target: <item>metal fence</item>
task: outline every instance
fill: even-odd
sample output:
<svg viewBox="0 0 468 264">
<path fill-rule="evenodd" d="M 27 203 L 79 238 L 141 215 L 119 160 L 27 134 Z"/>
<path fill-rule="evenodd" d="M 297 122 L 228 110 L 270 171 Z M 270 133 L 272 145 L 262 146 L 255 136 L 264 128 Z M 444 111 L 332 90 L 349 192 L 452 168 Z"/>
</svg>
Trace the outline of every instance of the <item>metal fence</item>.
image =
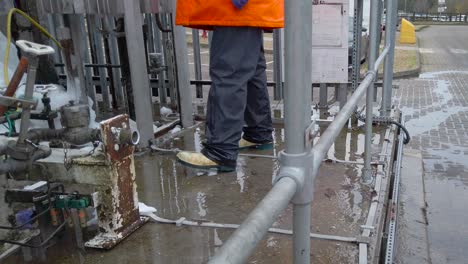
<svg viewBox="0 0 468 264">
<path fill-rule="evenodd" d="M 468 13 L 419 13 L 413 12 L 415 13 L 400 13 L 399 16 L 400 19 L 404 18 L 404 19 L 415 22 L 451 22 L 468 23 Z"/>
</svg>

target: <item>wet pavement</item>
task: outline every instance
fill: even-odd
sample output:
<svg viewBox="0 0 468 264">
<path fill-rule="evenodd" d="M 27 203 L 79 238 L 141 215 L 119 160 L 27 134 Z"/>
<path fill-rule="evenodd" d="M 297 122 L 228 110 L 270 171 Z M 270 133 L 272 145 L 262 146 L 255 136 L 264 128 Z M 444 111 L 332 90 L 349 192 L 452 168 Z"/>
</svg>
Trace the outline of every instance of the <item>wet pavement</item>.
<svg viewBox="0 0 468 264">
<path fill-rule="evenodd" d="M 275 159 L 243 157 L 239 158 L 236 172 L 221 174 L 215 172 L 203 173 L 180 165 L 172 154 L 167 155 L 157 153 L 137 158 L 136 165 L 138 190 L 140 201 L 157 208 L 159 216 L 170 219 L 186 218 L 193 221 L 239 224 L 271 188 L 272 176 L 278 171 L 278 163 Z M 73 235 L 67 234 L 55 245 L 49 248 L 47 263 L 201 263 L 205 263 L 228 238 L 233 231 L 228 229 L 177 226 L 168 224 L 148 223 L 111 251 L 85 250 L 78 250 L 73 241 Z M 360 236 L 360 226 L 365 223 L 373 190 L 360 182 L 362 165 L 324 162 L 315 185 L 315 194 L 312 209 L 312 232 L 316 233 L 352 237 Z M 315 263 L 357 263 L 358 246 L 352 243 L 312 239 L 312 258 Z M 257 248 L 249 263 L 291 263 L 292 236 L 269 233 Z M 335 145 L 329 151 L 328 158 L 363 162 L 364 136 L 362 129 L 343 131 Z M 173 135 L 176 140 L 169 140 L 164 148 L 177 148 L 189 150 L 200 150 L 204 128 L 187 131 Z M 272 150 L 255 151 L 255 154 L 275 155 L 283 148 L 284 130 L 277 126 L 274 133 L 275 145 Z M 292 208 L 290 205 L 274 223 L 273 227 L 290 229 L 292 224 Z M 373 137 L 374 153 L 378 153 L 384 141 L 385 130 L 377 129 Z M 22 263 L 18 255 L 6 263 Z"/>
<path fill-rule="evenodd" d="M 402 110 L 406 125 L 411 134 L 413 139 L 409 147 L 422 152 L 424 175 L 424 192 L 427 208 L 423 208 L 427 214 L 427 228 L 430 259 L 428 263 L 467 263 L 468 251 L 468 180 L 468 26 L 431 26 L 418 33 L 420 45 L 422 68 L 422 74 L 417 78 L 398 81 L 399 88 L 396 92 L 396 101 Z M 403 260 L 398 260 L 402 263 L 408 263 Z"/>
</svg>

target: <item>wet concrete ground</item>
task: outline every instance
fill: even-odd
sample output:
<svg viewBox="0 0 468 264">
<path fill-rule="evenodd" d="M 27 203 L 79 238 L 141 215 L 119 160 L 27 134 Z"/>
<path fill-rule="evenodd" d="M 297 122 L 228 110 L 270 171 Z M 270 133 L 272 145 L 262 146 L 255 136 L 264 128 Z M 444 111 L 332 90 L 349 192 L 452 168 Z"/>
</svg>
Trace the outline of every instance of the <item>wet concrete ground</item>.
<svg viewBox="0 0 468 264">
<path fill-rule="evenodd" d="M 427 263 L 467 263 L 468 251 L 468 208 L 467 204 L 468 198 L 468 26 L 431 26 L 418 33 L 423 74 L 417 78 L 398 81 L 400 89 L 396 91 L 396 101 L 402 110 L 408 128 L 413 138 L 409 147 L 422 152 L 424 175 L 424 192 L 427 208 L 423 208 L 427 213 L 427 227 L 430 258 Z M 398 263 L 409 263 L 402 259 Z"/>
<path fill-rule="evenodd" d="M 272 177 L 277 171 L 278 165 L 276 160 L 261 158 L 239 157 L 237 172 L 222 174 L 210 173 L 202 174 L 198 171 L 184 167 L 177 163 L 173 155 L 154 154 L 137 158 L 137 179 L 139 196 L 141 201 L 158 209 L 157 215 L 170 219 L 185 217 L 190 220 L 207 221 L 222 223 L 240 224 L 248 214 L 270 189 Z M 48 249 L 48 263 L 205 263 L 231 234 L 233 230 L 193 227 L 178 227 L 174 225 L 148 223 L 111 251 L 77 250 L 71 234 L 67 235 L 56 244 Z M 360 235 L 360 226 L 365 223 L 372 191 L 360 182 L 362 165 L 350 164 L 324 163 L 315 185 L 315 196 L 312 209 L 312 232 L 326 234 L 355 237 Z M 315 263 L 357 263 L 358 245 L 344 242 L 328 241 L 312 239 L 312 258 Z M 288 263 L 292 261 L 291 250 L 292 244 L 291 235 L 268 234 L 258 247 L 255 254 L 250 258 L 249 263 Z M 361 129 L 351 131 L 344 131 L 335 145 L 330 150 L 328 158 L 362 162 L 364 136 Z M 194 150 L 199 150 L 203 134 L 203 129 L 184 132 L 164 147 Z M 275 146 L 273 150 L 258 151 L 254 154 L 276 155 L 283 147 L 284 131 L 279 127 L 275 127 Z M 290 206 L 275 222 L 274 227 L 290 229 L 292 210 Z M 381 144 L 384 140 L 384 131 L 377 130 L 373 139 L 374 145 L 373 153 L 379 153 Z M 22 263 L 20 257 L 16 256 L 6 263 Z"/>
</svg>

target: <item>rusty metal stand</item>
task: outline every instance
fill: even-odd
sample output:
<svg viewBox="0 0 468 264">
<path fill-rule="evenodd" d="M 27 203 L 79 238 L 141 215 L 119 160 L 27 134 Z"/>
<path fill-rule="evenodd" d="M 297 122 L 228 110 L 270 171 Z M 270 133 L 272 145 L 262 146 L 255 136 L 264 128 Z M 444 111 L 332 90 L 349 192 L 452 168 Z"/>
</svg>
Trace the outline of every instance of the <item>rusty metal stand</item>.
<svg viewBox="0 0 468 264">
<path fill-rule="evenodd" d="M 85 243 L 85 247 L 105 249 L 110 249 L 123 240 L 149 220 L 139 215 L 137 188 L 135 181 L 134 152 L 134 145 L 122 142 L 120 132 L 129 128 L 129 119 L 127 115 L 120 115 L 101 123 L 102 143 L 103 141 L 106 162 L 109 167 L 109 184 L 102 189 L 99 193 L 97 211 L 98 217 L 99 233 L 92 239 Z"/>
</svg>

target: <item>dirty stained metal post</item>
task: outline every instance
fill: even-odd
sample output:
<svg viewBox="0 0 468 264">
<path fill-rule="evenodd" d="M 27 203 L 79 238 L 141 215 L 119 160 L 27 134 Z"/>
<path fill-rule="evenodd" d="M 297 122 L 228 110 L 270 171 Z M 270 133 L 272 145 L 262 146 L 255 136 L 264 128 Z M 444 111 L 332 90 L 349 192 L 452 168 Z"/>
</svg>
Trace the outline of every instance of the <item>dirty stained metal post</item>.
<svg viewBox="0 0 468 264">
<path fill-rule="evenodd" d="M 375 92 L 374 79 L 370 84 L 367 90 L 366 101 L 366 110 L 365 133 L 365 149 L 364 166 L 362 170 L 362 177 L 363 182 L 368 183 L 372 182 L 372 174 L 371 161 L 372 157 L 371 153 L 372 137 L 373 108 L 374 94 Z M 378 12 L 379 6 L 377 1 L 371 1 L 370 6 L 370 41 L 368 65 L 368 71 L 373 71 L 377 57 L 377 48 L 375 48 L 379 46 L 378 40 L 379 28 L 380 23 L 377 22 L 378 16 Z"/>
<path fill-rule="evenodd" d="M 381 116 L 387 116 L 390 114 L 391 106 L 393 83 L 393 76 L 394 54 L 396 34 L 397 12 L 397 2 L 393 0 L 388 0 L 386 8 L 387 12 L 386 17 L 386 25 L 385 40 L 386 46 L 390 47 L 388 55 L 385 60 L 384 71 L 384 76 L 383 85 Z"/>
<path fill-rule="evenodd" d="M 153 119 L 149 80 L 147 72 L 147 67 L 144 46 L 144 42 L 142 28 L 142 16 L 140 12 L 140 1 L 124 0 L 125 18 L 125 29 L 128 54 L 130 66 L 131 79 L 132 83 L 134 100 L 136 102 L 135 107 L 135 112 L 137 124 L 141 136 L 140 147 L 148 147 L 149 143 L 149 140 L 153 139 Z"/>
</svg>

